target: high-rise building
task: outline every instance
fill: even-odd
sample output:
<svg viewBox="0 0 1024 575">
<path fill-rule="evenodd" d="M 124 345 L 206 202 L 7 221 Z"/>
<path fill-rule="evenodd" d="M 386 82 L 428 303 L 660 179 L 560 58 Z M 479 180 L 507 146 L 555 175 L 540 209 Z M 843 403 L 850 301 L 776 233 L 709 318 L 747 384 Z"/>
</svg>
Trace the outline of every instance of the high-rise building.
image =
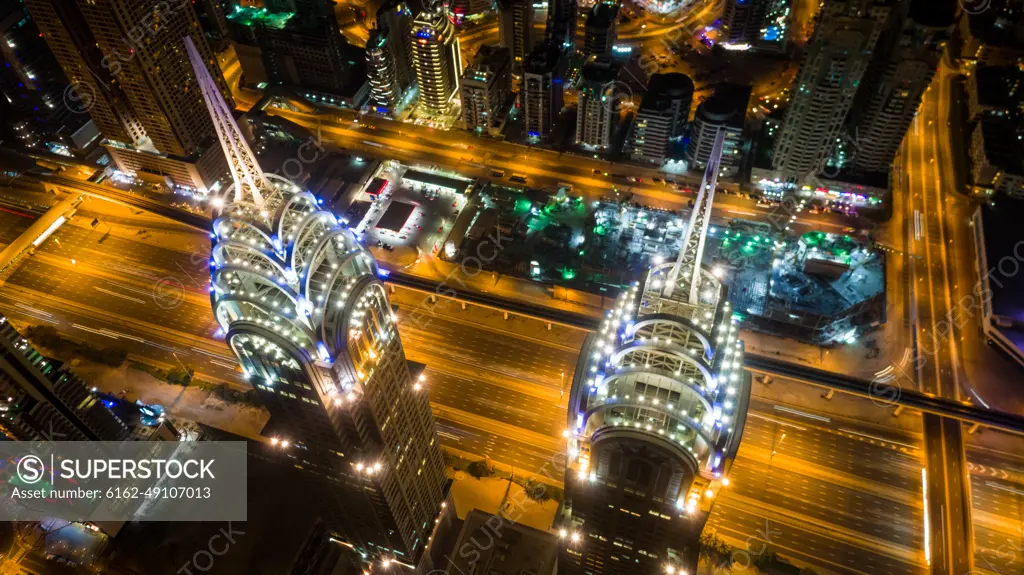
<svg viewBox="0 0 1024 575">
<path fill-rule="evenodd" d="M 551 136 L 563 105 L 564 95 L 564 78 L 566 63 L 565 53 L 560 44 L 552 42 L 546 42 L 537 46 L 530 54 L 524 66 L 522 87 L 520 92 L 524 110 L 524 124 L 528 137 L 535 139 L 546 139 Z"/>
<path fill-rule="evenodd" d="M 122 441 L 131 435 L 128 426 L 111 412 L 85 385 L 78 377 L 64 366 L 54 364 L 38 353 L 27 340 L 18 333 L 5 316 L 0 315 L 0 433 L 0 439 L 26 441 Z"/>
<path fill-rule="evenodd" d="M 551 0 L 548 5 L 545 35 L 545 40 L 561 46 L 568 54 L 575 49 L 578 12 L 578 0 Z"/>
<path fill-rule="evenodd" d="M 744 128 L 747 106 L 752 93 L 752 87 L 745 85 L 724 83 L 716 86 L 713 95 L 698 106 L 691 128 L 690 138 L 687 150 L 688 169 L 692 171 L 704 171 L 711 157 L 718 132 L 725 132 L 725 137 L 719 167 L 719 176 L 732 177 L 738 173 L 742 166 L 744 154 Z"/>
<path fill-rule="evenodd" d="M 275 174 L 264 174 L 211 77 L 203 71 L 203 58 L 188 42 L 189 55 L 200 77 L 198 82 L 231 168 L 233 183 L 221 196 L 212 228 L 211 301 L 215 317 L 249 381 L 265 403 L 272 417 L 263 431 L 283 454 L 327 487 L 323 512 L 345 541 L 370 561 L 396 562 L 417 570 L 434 533 L 435 523 L 445 504 L 446 473 L 428 399 L 420 377 L 414 377 L 406 360 L 392 309 L 372 255 L 334 215 L 320 207 L 317 197 Z"/>
<path fill-rule="evenodd" d="M 749 401 L 750 376 L 743 371 L 743 343 L 738 338 L 739 329 L 727 299 L 727 288 L 702 261 L 718 170 L 716 158 L 725 138 L 721 133 L 699 191 L 680 253 L 671 261 L 653 265 L 643 283 L 624 290 L 598 331 L 586 338 L 573 378 L 567 415 L 568 441 L 565 497 L 558 522 L 564 543 L 558 570 L 560 575 L 600 574 L 649 575 L 668 573 L 696 573 L 700 536 L 718 492 L 725 483 L 740 442 Z"/>
<path fill-rule="evenodd" d="M 381 29 L 391 40 L 392 49 L 395 65 L 395 77 L 403 92 L 415 84 L 416 76 L 411 60 L 411 24 L 413 17 L 413 13 L 408 3 L 404 0 L 386 0 L 377 11 L 377 28 Z"/>
<path fill-rule="evenodd" d="M 0 106 L 3 110 L 6 124 L 2 129 L 9 129 L 22 145 L 29 147 L 38 146 L 60 154 L 85 154 L 98 143 L 98 131 L 87 114 L 80 113 L 64 103 L 64 96 L 70 87 L 68 81 L 24 4 L 19 0 L 0 0 L 0 96 Z"/>
<path fill-rule="evenodd" d="M 534 47 L 535 42 L 533 26 L 534 12 L 533 2 L 529 0 L 498 0 L 499 24 L 499 40 L 502 45 L 510 50 L 513 63 L 513 70 L 517 72 L 521 71 L 524 63 Z"/>
<path fill-rule="evenodd" d="M 446 116 L 451 113 L 455 98 L 459 92 L 459 83 L 462 72 L 460 48 L 451 14 L 446 4 L 442 2 L 435 2 L 420 13 L 413 22 L 410 36 L 412 49 L 411 55 L 419 88 L 420 100 L 420 110 L 428 115 L 437 116 Z"/>
<path fill-rule="evenodd" d="M 202 30 L 207 42 L 216 52 L 220 52 L 227 48 L 229 36 L 225 7 L 223 0 L 196 0 L 192 2 Z"/>
<path fill-rule="evenodd" d="M 917 2 L 912 5 L 911 10 L 891 48 L 881 55 L 876 77 L 865 78 L 858 99 L 864 104 L 856 105 L 847 120 L 847 133 L 854 135 L 851 143 L 840 142 L 845 146 L 845 158 L 837 158 L 837 165 L 857 172 L 886 174 L 916 114 L 923 95 L 930 83 L 938 66 L 946 43 L 953 31 L 955 14 L 955 3 L 947 2 L 943 11 L 943 2 Z"/>
<path fill-rule="evenodd" d="M 759 38 L 761 31 L 765 24 L 766 9 L 770 0 L 726 0 L 725 12 L 722 17 L 722 27 L 723 37 L 721 41 L 736 44 L 748 43 L 752 44 Z"/>
<path fill-rule="evenodd" d="M 366 62 L 369 87 L 369 104 L 374 111 L 382 115 L 393 116 L 397 111 L 401 102 L 404 91 L 402 84 L 398 81 L 398 66 L 396 53 L 404 48 L 401 44 L 396 42 L 397 38 L 386 29 L 377 28 L 371 31 L 366 44 Z"/>
<path fill-rule="evenodd" d="M 581 83 L 579 88 L 575 140 L 576 144 L 588 150 L 608 150 L 612 143 L 612 139 L 618 125 L 619 117 L 619 95 L 616 91 L 616 69 L 607 61 L 596 61 L 592 59 L 583 66 Z"/>
<path fill-rule="evenodd" d="M 486 133 L 500 131 L 511 96 L 511 67 L 510 50 L 500 46 L 484 45 L 479 50 L 463 76 L 461 84 L 462 124 L 465 129 Z"/>
<path fill-rule="evenodd" d="M 305 93 L 322 97 L 340 99 L 353 106 L 359 106 L 364 96 L 361 92 L 366 81 L 366 57 L 359 48 L 351 45 L 343 37 L 332 13 L 316 16 L 316 11 L 311 9 L 312 14 L 296 14 L 280 26 L 272 25 L 266 20 L 261 20 L 257 32 L 266 71 L 271 82 L 301 89 Z"/>
<path fill-rule="evenodd" d="M 617 19 L 619 11 L 618 3 L 597 2 L 588 13 L 585 25 L 584 56 L 610 57 L 617 35 Z"/>
<path fill-rule="evenodd" d="M 816 27 L 791 90 L 791 98 L 781 130 L 774 143 L 772 163 L 777 176 L 783 181 L 798 183 L 813 175 L 823 168 L 835 144 L 881 36 L 891 25 L 897 0 L 826 0 L 821 9 Z"/>
<path fill-rule="evenodd" d="M 195 86 L 195 76 L 184 53 L 182 38 L 199 31 L 199 22 L 191 3 L 155 3 L 144 0 L 26 0 L 26 4 L 74 89 L 73 106 L 91 116 L 106 139 L 104 143 L 120 170 L 130 173 L 146 172 L 170 177 L 178 185 L 206 189 L 226 173 L 225 161 L 216 142 L 213 126 L 209 118 L 195 112 L 203 103 Z M 195 43 L 226 99 L 230 96 L 212 51 L 201 36 Z"/>
<path fill-rule="evenodd" d="M 651 77 L 632 126 L 627 146 L 632 160 L 660 165 L 664 162 L 669 152 L 671 143 L 682 135 L 688 120 L 694 91 L 694 84 L 689 77 L 681 73 L 670 73 L 666 74 L 656 74 Z"/>
</svg>

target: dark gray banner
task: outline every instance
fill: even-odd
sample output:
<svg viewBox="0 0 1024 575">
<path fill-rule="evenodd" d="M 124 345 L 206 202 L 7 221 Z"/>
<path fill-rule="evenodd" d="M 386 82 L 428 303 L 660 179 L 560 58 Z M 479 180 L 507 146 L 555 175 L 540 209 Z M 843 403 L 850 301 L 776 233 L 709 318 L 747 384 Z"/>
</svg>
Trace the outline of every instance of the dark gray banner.
<svg viewBox="0 0 1024 575">
<path fill-rule="evenodd" d="M 0 442 L 0 521 L 34 521 L 58 518 L 71 521 L 245 521 L 247 497 L 247 446 L 245 442 L 155 442 Z"/>
</svg>

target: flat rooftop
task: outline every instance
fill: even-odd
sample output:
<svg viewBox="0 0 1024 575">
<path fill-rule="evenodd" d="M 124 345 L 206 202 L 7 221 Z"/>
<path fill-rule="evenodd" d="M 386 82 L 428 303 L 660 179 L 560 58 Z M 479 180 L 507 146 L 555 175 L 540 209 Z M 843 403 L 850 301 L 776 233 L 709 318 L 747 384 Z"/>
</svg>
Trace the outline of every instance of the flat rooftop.
<svg viewBox="0 0 1024 575">
<path fill-rule="evenodd" d="M 380 229 L 386 229 L 397 233 L 401 231 L 417 206 L 405 202 L 393 201 L 387 208 L 384 214 L 377 222 L 376 227 Z"/>
<path fill-rule="evenodd" d="M 449 177 L 434 173 L 411 169 L 403 174 L 402 179 L 408 181 L 453 190 L 458 193 L 462 193 L 469 185 L 469 181 Z"/>
</svg>

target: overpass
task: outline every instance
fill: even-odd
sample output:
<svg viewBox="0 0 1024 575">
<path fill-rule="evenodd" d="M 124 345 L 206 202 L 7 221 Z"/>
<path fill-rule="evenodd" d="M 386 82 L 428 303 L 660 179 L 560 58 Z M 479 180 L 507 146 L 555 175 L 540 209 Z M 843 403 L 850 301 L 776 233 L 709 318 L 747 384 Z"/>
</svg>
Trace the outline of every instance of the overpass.
<svg viewBox="0 0 1024 575">
<path fill-rule="evenodd" d="M 885 404 L 916 409 L 924 413 L 937 415 L 1024 436 L 1024 417 L 1008 413 L 990 410 L 898 387 L 894 390 L 883 390 L 887 394 L 895 397 L 880 397 L 876 382 L 790 363 L 768 356 L 745 353 L 745 367 L 749 370 L 783 377 L 796 381 L 878 401 Z M 444 283 L 396 271 L 382 273 L 386 283 L 424 293 L 427 298 L 441 297 L 538 320 L 550 324 L 590 331 L 595 331 L 601 322 L 599 317 L 513 300 L 498 296 L 454 288 Z M 22 177 L 35 179 L 47 187 L 63 187 L 91 196 L 99 197 L 155 213 L 206 233 L 210 230 L 211 222 L 209 216 L 185 211 L 136 194 L 100 185 L 55 175 L 26 175 Z"/>
</svg>

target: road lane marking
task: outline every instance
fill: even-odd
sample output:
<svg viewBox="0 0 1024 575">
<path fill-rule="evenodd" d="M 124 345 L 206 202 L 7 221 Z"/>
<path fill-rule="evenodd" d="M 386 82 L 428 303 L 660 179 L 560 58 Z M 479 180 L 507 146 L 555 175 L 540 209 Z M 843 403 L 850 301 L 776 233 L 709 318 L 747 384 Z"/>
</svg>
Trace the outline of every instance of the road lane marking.
<svg viewBox="0 0 1024 575">
<path fill-rule="evenodd" d="M 880 437 L 840 427 L 838 431 L 861 436 L 883 442 L 901 446 L 917 450 L 920 447 Z"/>
<path fill-rule="evenodd" d="M 109 290 L 97 286 L 93 286 L 94 289 L 103 293 L 117 297 L 143 304 L 147 304 L 145 300 L 140 299 L 125 295 Z"/>
<path fill-rule="evenodd" d="M 114 339 L 118 339 L 119 338 L 115 335 L 91 328 L 77 324 L 72 324 L 72 327 L 88 332 L 93 333 Z"/>
<path fill-rule="evenodd" d="M 986 486 L 996 489 L 1000 490 L 1005 491 L 1019 495 L 1024 496 L 1024 491 L 1016 489 L 1003 485 L 990 481 L 986 481 Z"/>
<path fill-rule="evenodd" d="M 807 413 L 784 406 L 776 405 L 772 406 L 775 410 L 824 422 L 831 422 L 830 418 L 818 415 Z"/>
<path fill-rule="evenodd" d="M 752 412 L 748 412 L 748 416 L 751 416 L 773 422 L 781 425 L 795 428 L 800 431 L 805 431 L 808 429 L 805 427 L 767 416 L 758 413 Z"/>
</svg>

